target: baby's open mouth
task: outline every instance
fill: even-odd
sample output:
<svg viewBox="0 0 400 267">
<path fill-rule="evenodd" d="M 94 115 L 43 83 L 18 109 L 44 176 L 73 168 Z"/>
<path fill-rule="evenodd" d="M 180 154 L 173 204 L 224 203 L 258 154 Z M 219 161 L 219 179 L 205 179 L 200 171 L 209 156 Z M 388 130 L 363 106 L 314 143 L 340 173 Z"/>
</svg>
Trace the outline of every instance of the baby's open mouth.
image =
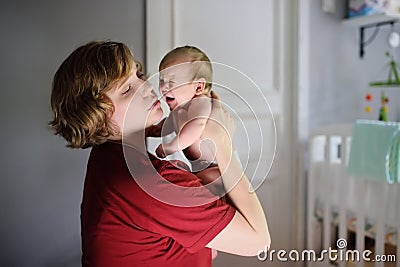
<svg viewBox="0 0 400 267">
<path fill-rule="evenodd" d="M 175 98 L 168 96 L 166 96 L 165 99 L 167 102 L 167 103 L 172 102 L 176 99 Z"/>
</svg>

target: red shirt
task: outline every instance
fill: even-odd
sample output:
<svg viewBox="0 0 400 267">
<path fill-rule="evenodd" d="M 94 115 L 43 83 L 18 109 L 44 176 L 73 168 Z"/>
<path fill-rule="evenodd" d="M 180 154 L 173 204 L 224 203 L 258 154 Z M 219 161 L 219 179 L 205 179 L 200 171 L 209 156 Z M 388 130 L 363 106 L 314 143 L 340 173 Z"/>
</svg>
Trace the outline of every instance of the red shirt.
<svg viewBox="0 0 400 267">
<path fill-rule="evenodd" d="M 154 267 L 163 266 L 185 267 L 189 266 L 196 267 L 211 266 L 211 250 L 205 247 L 233 218 L 235 209 L 221 200 L 217 200 L 210 203 L 192 207 L 183 207 L 167 204 L 154 198 L 145 192 L 133 178 L 130 172 L 120 144 L 109 142 L 92 148 L 88 164 L 81 209 L 82 245 L 82 266 L 124 267 L 129 266 L 150 266 Z M 200 180 L 194 175 L 176 167 L 167 161 L 162 161 L 149 155 L 153 168 L 166 180 L 179 186 L 196 187 L 201 187 Z M 145 156 L 136 153 L 134 164 L 139 167 L 146 163 Z M 165 190 L 165 186 L 161 184 L 159 190 Z M 144 181 L 149 180 L 153 177 L 145 177 Z M 157 182 L 153 186 L 158 187 Z"/>
</svg>

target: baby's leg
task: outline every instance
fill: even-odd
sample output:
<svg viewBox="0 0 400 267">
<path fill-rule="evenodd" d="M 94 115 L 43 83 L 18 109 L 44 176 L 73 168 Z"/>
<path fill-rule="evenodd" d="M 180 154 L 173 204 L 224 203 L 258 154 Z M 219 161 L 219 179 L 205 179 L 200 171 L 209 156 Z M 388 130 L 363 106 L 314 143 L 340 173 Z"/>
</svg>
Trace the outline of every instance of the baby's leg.
<svg viewBox="0 0 400 267">
<path fill-rule="evenodd" d="M 220 172 L 218 166 L 213 166 L 215 167 L 210 167 L 196 173 L 196 176 L 199 177 L 202 182 L 203 185 L 207 185 L 208 189 L 214 194 L 219 196 L 223 196 L 225 193 L 225 189 L 223 183 L 221 178 L 220 180 Z M 210 185 L 207 184 L 212 184 Z"/>
</svg>

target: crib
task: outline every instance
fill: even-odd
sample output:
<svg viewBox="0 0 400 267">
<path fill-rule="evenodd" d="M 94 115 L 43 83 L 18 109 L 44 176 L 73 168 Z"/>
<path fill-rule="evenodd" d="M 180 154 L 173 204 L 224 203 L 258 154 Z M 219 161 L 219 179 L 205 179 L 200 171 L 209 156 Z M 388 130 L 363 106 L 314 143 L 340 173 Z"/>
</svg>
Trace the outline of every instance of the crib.
<svg viewBox="0 0 400 267">
<path fill-rule="evenodd" d="M 396 182 L 391 184 L 385 182 L 366 179 L 349 175 L 348 168 L 351 144 L 353 124 L 343 124 L 324 127 L 312 133 L 309 142 L 309 168 L 307 179 L 306 250 L 317 252 L 317 258 L 305 260 L 307 266 L 393 266 L 400 267 L 400 183 Z M 338 251 L 330 257 L 322 251 L 330 248 Z M 363 255 L 372 261 L 363 261 Z"/>
</svg>

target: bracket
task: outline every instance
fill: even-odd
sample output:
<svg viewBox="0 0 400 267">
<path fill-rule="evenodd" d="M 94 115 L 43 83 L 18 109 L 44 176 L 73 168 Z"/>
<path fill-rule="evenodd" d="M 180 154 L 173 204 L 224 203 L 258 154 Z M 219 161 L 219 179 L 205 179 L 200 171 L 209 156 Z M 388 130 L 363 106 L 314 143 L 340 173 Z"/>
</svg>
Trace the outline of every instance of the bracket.
<svg viewBox="0 0 400 267">
<path fill-rule="evenodd" d="M 392 25 L 392 26 L 398 21 L 396 20 L 389 20 L 391 21 L 387 21 L 376 23 L 370 24 L 363 26 L 360 27 L 360 34 L 359 47 L 360 55 L 359 53 L 360 58 L 363 58 L 364 54 L 365 54 L 364 49 L 367 46 L 374 40 L 379 30 L 379 27 L 386 25 Z M 364 30 L 373 27 L 376 29 L 370 38 L 366 41 L 364 41 Z"/>
</svg>

